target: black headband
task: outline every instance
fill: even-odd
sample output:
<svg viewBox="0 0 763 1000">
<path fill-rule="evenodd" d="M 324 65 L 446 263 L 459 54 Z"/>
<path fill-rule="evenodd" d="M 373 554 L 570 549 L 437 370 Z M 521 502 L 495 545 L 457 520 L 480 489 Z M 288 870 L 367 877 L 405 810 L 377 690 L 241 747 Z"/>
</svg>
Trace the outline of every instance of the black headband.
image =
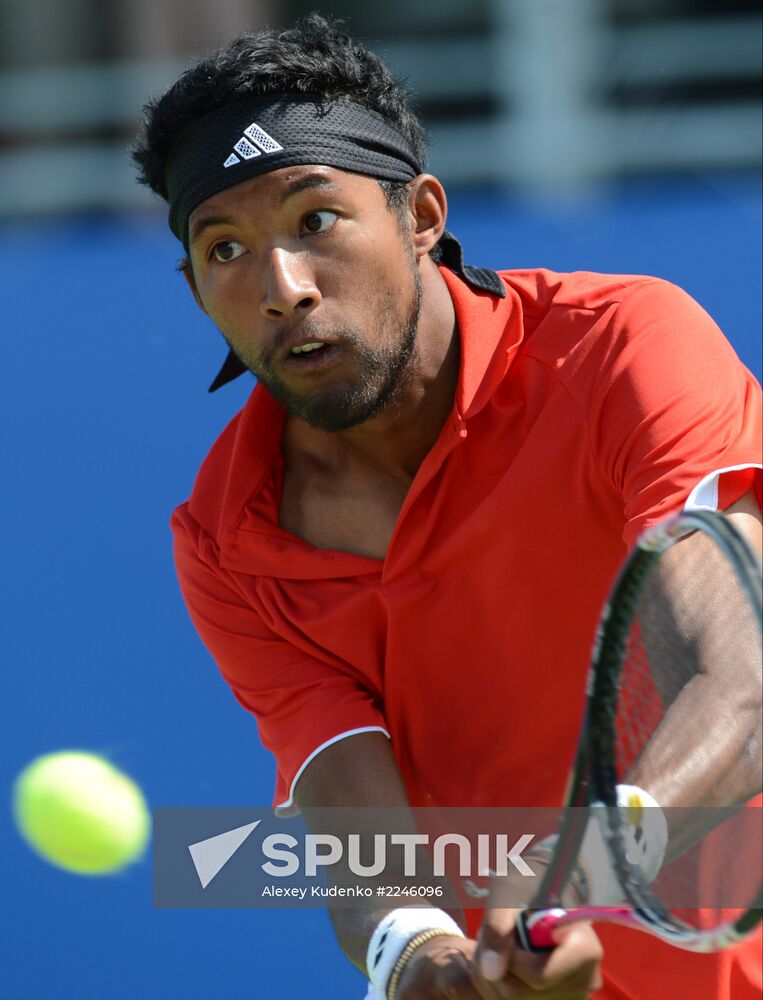
<svg viewBox="0 0 763 1000">
<path fill-rule="evenodd" d="M 321 164 L 392 181 L 410 181 L 422 171 L 408 140 L 380 114 L 346 99 L 325 100 L 318 95 L 278 94 L 253 97 L 220 107 L 199 119 L 184 131 L 169 156 L 166 171 L 170 228 L 188 250 L 188 221 L 193 210 L 206 199 L 247 179 L 288 166 Z"/>
<path fill-rule="evenodd" d="M 346 99 L 324 99 L 318 95 L 278 94 L 253 97 L 222 106 L 197 120 L 182 133 L 168 159 L 166 171 L 170 228 L 188 250 L 188 225 L 191 212 L 206 199 L 249 178 L 288 166 L 315 164 L 330 166 L 384 180 L 408 182 L 423 170 L 406 138 L 380 114 Z M 464 265 L 462 246 L 452 234 L 445 232 L 439 242 L 440 262 L 461 276 L 473 288 L 505 297 L 505 285 L 493 270 Z M 224 364 L 209 389 L 210 393 L 248 370 L 231 350 Z"/>
</svg>

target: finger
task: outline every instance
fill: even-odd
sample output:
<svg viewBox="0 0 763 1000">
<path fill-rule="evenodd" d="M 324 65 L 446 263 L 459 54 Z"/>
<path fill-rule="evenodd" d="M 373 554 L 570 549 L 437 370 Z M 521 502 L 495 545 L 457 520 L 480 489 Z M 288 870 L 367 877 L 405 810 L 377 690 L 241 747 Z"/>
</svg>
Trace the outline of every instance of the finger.
<svg viewBox="0 0 763 1000">
<path fill-rule="evenodd" d="M 437 990 L 437 995 L 448 1000 L 485 1000 L 474 983 L 472 977 L 472 967 L 467 957 L 462 951 L 453 955 L 448 963 L 439 968 L 436 982 Z"/>
<path fill-rule="evenodd" d="M 504 978 L 511 963 L 516 944 L 514 932 L 518 910 L 514 909 L 488 909 L 486 913 L 479 933 L 475 964 L 478 975 L 488 982 L 498 982 Z"/>
<path fill-rule="evenodd" d="M 470 959 L 474 953 L 475 943 L 466 939 L 447 943 L 441 938 L 422 946 L 406 968 L 401 978 L 397 994 L 397 1000 L 485 1000 L 472 984 Z"/>
<path fill-rule="evenodd" d="M 516 977 L 509 971 L 500 982 L 487 982 L 481 978 L 474 980 L 481 1000 L 537 1000 L 541 996 L 550 1000 L 586 1000 L 589 992 L 576 989 L 570 990 L 564 985 L 559 989 L 555 987 L 550 991 L 544 989 L 540 993 L 538 987 L 529 985 Z"/>
</svg>

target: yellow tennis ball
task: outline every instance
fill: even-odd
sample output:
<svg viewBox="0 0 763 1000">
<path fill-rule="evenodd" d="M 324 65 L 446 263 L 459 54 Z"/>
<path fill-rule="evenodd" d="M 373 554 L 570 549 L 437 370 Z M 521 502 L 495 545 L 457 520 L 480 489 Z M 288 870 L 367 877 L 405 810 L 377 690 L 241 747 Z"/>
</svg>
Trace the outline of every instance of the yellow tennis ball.
<svg viewBox="0 0 763 1000">
<path fill-rule="evenodd" d="M 145 800 L 138 786 L 128 777 L 101 756 L 81 751 L 61 751 L 41 756 L 30 763 L 16 779 L 13 795 L 13 810 L 19 830 L 30 846 L 49 862 L 71 872 L 89 875 L 111 874 L 140 858 L 147 844 L 150 830 L 150 818 Z"/>
</svg>

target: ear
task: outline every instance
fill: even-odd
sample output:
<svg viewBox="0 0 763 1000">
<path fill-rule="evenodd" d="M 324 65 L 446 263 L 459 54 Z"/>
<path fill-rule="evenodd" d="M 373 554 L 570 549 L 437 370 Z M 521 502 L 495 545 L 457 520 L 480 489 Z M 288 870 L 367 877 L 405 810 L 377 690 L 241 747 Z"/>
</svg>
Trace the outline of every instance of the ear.
<svg viewBox="0 0 763 1000">
<path fill-rule="evenodd" d="M 183 257 L 178 265 L 178 269 L 183 276 L 199 308 L 206 314 L 206 310 L 201 298 L 196 284 L 191 262 L 189 257 Z"/>
<path fill-rule="evenodd" d="M 437 243 L 445 229 L 447 214 L 447 200 L 443 186 L 436 177 L 430 174 L 420 174 L 412 181 L 410 187 L 409 203 L 414 223 L 413 240 L 415 250 L 418 256 L 426 256 Z"/>
</svg>

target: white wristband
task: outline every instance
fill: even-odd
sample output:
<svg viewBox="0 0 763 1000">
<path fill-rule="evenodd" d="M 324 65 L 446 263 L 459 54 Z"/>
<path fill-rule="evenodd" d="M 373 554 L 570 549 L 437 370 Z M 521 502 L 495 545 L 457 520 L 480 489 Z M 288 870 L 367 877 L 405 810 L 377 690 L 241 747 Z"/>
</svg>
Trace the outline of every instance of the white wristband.
<svg viewBox="0 0 763 1000">
<path fill-rule="evenodd" d="M 663 862 L 668 841 L 667 823 L 663 812 L 654 798 L 643 789 L 630 785 L 617 785 L 617 803 L 621 814 L 625 812 L 626 826 L 626 858 L 632 865 L 640 867 L 645 878 L 651 882 L 658 874 Z M 580 860 L 588 877 L 590 902 L 597 906 L 611 906 L 622 902 L 624 893 L 617 876 L 612 867 L 604 838 L 603 826 L 606 821 L 599 811 L 604 808 L 601 804 L 594 804 L 592 817 L 587 826 L 580 851 Z"/>
<path fill-rule="evenodd" d="M 376 928 L 370 940 L 367 953 L 367 973 L 373 987 L 380 1000 L 385 1000 L 387 987 L 393 970 L 409 941 L 422 932 L 433 929 L 441 929 L 455 936 L 464 937 L 463 932 L 451 917 L 445 911 L 435 908 L 402 907 L 393 911 L 385 916 Z"/>
</svg>

